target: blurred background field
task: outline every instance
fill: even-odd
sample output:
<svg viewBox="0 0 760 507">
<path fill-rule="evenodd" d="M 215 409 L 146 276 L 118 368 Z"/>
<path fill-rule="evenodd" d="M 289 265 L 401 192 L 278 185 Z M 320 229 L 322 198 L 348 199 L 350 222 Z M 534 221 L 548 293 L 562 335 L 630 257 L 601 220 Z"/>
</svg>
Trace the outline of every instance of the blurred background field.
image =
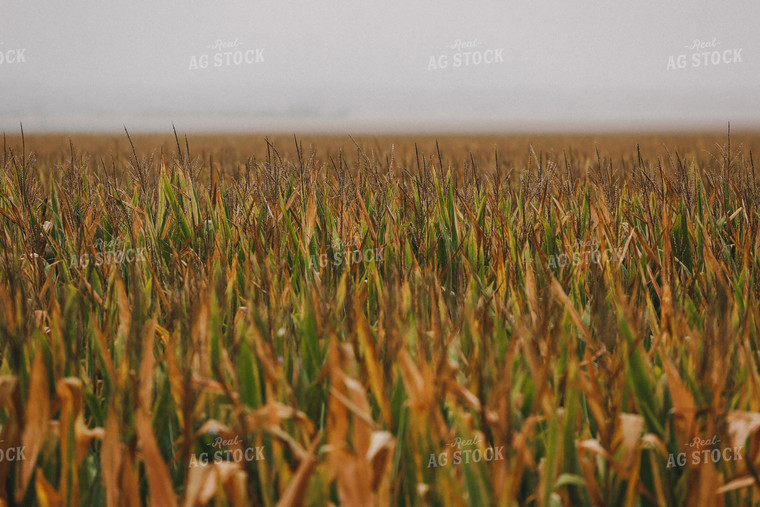
<svg viewBox="0 0 760 507">
<path fill-rule="evenodd" d="M 366 153 L 376 152 L 387 156 L 394 147 L 396 155 L 408 159 L 414 152 L 415 143 L 421 153 L 432 154 L 436 153 L 436 142 L 452 164 L 456 161 L 460 163 L 472 155 L 478 160 L 492 160 L 496 148 L 502 157 L 526 158 L 531 145 L 537 151 L 544 151 L 559 157 L 574 150 L 588 155 L 593 154 L 595 145 L 607 156 L 616 159 L 635 156 L 636 145 L 640 146 L 641 154 L 651 161 L 667 156 L 667 152 L 692 153 L 701 157 L 716 152 L 716 145 L 723 146 L 726 141 L 726 132 L 701 133 L 684 133 L 612 134 L 547 134 L 475 135 L 381 135 L 377 136 L 347 135 L 298 135 L 298 140 L 308 154 L 314 149 L 321 157 L 336 153 L 342 148 L 347 156 L 357 151 L 352 137 Z M 290 160 L 296 157 L 293 135 L 235 134 L 187 134 L 192 156 L 208 162 L 208 156 L 213 155 L 218 162 L 225 161 L 218 169 L 225 172 L 230 169 L 229 162 L 244 162 L 249 157 L 262 158 L 266 154 L 267 138 L 276 147 L 281 156 Z M 111 155 L 126 163 L 132 155 L 132 148 L 126 134 L 26 134 L 26 141 L 39 159 L 49 158 L 50 166 L 70 156 L 69 139 L 73 142 L 77 152 L 90 157 L 103 157 L 110 162 Z M 175 136 L 169 129 L 167 134 L 130 134 L 139 156 L 158 155 L 163 151 L 169 156 L 177 153 Z M 760 132 L 732 132 L 733 149 L 747 153 L 760 139 Z M 7 146 L 21 148 L 21 137 L 18 131 L 5 133 Z M 180 131 L 178 140 L 185 151 L 185 134 Z M 483 171 L 494 170 L 492 165 L 481 167 Z"/>
</svg>

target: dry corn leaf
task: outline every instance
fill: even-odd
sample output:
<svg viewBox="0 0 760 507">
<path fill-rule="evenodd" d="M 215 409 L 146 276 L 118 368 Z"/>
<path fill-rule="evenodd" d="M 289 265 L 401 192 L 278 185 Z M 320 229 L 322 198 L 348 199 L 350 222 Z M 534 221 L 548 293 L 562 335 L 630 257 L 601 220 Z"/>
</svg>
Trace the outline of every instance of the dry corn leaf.
<svg viewBox="0 0 760 507">
<path fill-rule="evenodd" d="M 434 399 L 433 390 L 433 383 L 428 379 L 424 378 L 406 350 L 402 348 L 399 352 L 398 358 L 402 377 L 409 399 L 409 404 L 411 408 L 417 411 L 427 411 Z"/>
<path fill-rule="evenodd" d="M 622 442 L 624 450 L 623 463 L 630 466 L 639 447 L 639 442 L 641 438 L 644 427 L 644 417 L 638 414 L 621 413 L 619 417 L 620 430 L 622 435 Z"/>
<path fill-rule="evenodd" d="M 100 460 L 103 476 L 103 481 L 106 493 L 106 503 L 107 507 L 116 507 L 121 504 L 119 502 L 120 493 L 119 480 L 121 464 L 121 450 L 119 426 L 118 421 L 113 406 L 110 406 L 108 410 Z"/>
<path fill-rule="evenodd" d="M 732 411 L 727 414 L 728 432 L 732 439 L 732 446 L 736 447 L 744 445 L 749 435 L 757 432 L 760 428 L 760 413 L 754 412 L 736 411 Z"/>
<path fill-rule="evenodd" d="M 218 485 L 225 485 L 232 479 L 240 469 L 240 464 L 233 462 L 215 462 L 212 464 L 201 464 L 191 467 L 188 476 L 188 488 L 186 492 L 184 506 L 191 507 L 206 505 L 218 492 Z"/>
<path fill-rule="evenodd" d="M 717 494 L 721 487 L 721 480 L 713 463 L 708 462 L 691 469 L 694 474 L 690 479 L 686 493 L 685 505 L 700 507 L 722 507 L 724 504 L 724 496 Z"/>
<path fill-rule="evenodd" d="M 154 344 L 156 320 L 152 319 L 143 326 L 143 352 L 140 373 L 140 385 L 138 396 L 140 404 L 137 408 L 136 419 L 138 441 L 143 454 L 143 461 L 145 465 L 150 493 L 151 504 L 170 507 L 177 505 L 177 500 L 173 490 L 169 474 L 157 444 L 153 430 L 149 410 L 152 394 L 154 355 L 153 348 Z"/>
<path fill-rule="evenodd" d="M 366 458 L 370 463 L 372 471 L 372 490 L 376 491 L 384 475 L 390 472 L 389 467 L 395 448 L 395 440 L 390 432 L 383 431 L 374 431 L 372 435 L 370 447 L 367 451 Z"/>
<path fill-rule="evenodd" d="M 45 440 L 48 423 L 50 416 L 50 400 L 47 374 L 42 351 L 36 353 L 31 371 L 28 397 L 24 417 L 24 426 L 21 436 L 21 442 L 26 450 L 26 458 L 21 464 L 21 483 L 20 488 L 17 492 L 17 498 L 21 498 L 26 490 L 34 470 L 38 456 Z"/>
<path fill-rule="evenodd" d="M 381 410 L 385 423 L 390 426 L 391 424 L 391 414 L 389 405 L 386 396 L 384 386 L 382 365 L 378 361 L 374 346 L 375 341 L 371 337 L 367 323 L 359 306 L 358 298 L 355 301 L 355 312 L 358 317 L 357 328 L 357 337 L 361 346 L 370 382 L 370 387 L 377 403 Z"/>
<path fill-rule="evenodd" d="M 136 418 L 137 432 L 139 439 L 139 445 L 142 451 L 149 489 L 149 497 L 152 505 L 171 507 L 177 505 L 177 500 L 173 490 L 169 474 L 157 444 L 153 430 L 150 416 L 144 408 L 140 406 L 137 410 Z"/>
<path fill-rule="evenodd" d="M 751 475 L 747 475 L 734 479 L 716 490 L 716 495 L 722 495 L 728 492 L 734 491 L 743 488 L 751 487 L 756 485 L 755 479 Z"/>
<path fill-rule="evenodd" d="M 322 437 L 321 433 L 316 435 L 307 451 L 307 457 L 301 461 L 295 474 L 277 505 L 279 507 L 299 506 L 304 504 L 305 496 L 311 476 L 317 464 L 316 459 L 314 454 Z"/>
<path fill-rule="evenodd" d="M 668 356 L 662 358 L 663 368 L 666 375 L 669 390 L 673 401 L 674 419 L 674 423 L 680 445 L 682 446 L 690 440 L 695 430 L 694 419 L 696 412 L 696 407 L 692 393 L 684 386 L 676 368 Z"/>
<path fill-rule="evenodd" d="M 41 507 L 62 507 L 64 504 L 62 497 L 48 481 L 44 477 L 43 473 L 37 473 L 35 479 L 35 490 L 38 502 Z"/>
<path fill-rule="evenodd" d="M 551 287 L 551 292 L 559 301 L 569 314 L 573 322 L 586 341 L 591 341 L 591 336 L 585 325 L 584 325 L 580 315 L 559 283 L 555 278 L 552 278 Z"/>
<path fill-rule="evenodd" d="M 369 507 L 373 505 L 372 482 L 372 474 L 368 462 L 361 457 L 343 452 L 340 456 L 341 465 L 338 471 L 337 481 L 338 485 L 338 496 L 342 505 L 349 505 L 359 507 Z"/>
</svg>

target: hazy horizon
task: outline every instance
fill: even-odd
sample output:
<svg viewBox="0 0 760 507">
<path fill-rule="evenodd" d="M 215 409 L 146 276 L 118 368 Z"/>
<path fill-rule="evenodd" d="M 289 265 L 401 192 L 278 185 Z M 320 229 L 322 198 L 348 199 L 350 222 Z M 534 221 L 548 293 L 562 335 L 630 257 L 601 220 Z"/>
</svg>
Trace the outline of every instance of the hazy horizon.
<svg viewBox="0 0 760 507">
<path fill-rule="evenodd" d="M 56 5 L 35 0 L 28 2 L 4 2 L 0 24 L 0 130 L 13 132 L 22 121 L 26 132 L 118 132 L 125 125 L 134 132 L 167 132 L 173 123 L 182 131 L 424 132 L 447 131 L 454 133 L 552 131 L 722 130 L 729 120 L 735 129 L 760 129 L 758 50 L 760 35 L 751 25 L 760 13 L 760 4 L 741 0 L 728 9 L 723 5 L 707 1 L 640 2 L 635 5 L 608 5 L 589 0 L 566 2 L 482 2 L 475 6 L 443 1 L 434 5 L 393 1 L 383 4 L 324 2 L 318 4 L 225 2 L 211 5 L 200 2 L 92 2 L 81 0 Z"/>
</svg>

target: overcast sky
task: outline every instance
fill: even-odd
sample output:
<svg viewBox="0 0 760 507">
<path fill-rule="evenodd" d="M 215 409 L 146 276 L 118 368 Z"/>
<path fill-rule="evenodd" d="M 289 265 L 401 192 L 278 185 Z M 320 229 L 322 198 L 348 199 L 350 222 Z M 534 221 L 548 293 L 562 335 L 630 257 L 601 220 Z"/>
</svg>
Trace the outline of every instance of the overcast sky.
<svg viewBox="0 0 760 507">
<path fill-rule="evenodd" d="M 22 120 L 26 131 L 119 131 L 125 123 L 131 130 L 170 132 L 173 121 L 179 130 L 330 131 L 456 131 L 684 128 L 694 127 L 722 129 L 729 119 L 736 128 L 760 128 L 760 1 L 679 0 L 620 2 L 583 0 L 455 1 L 417 2 L 413 0 L 356 1 L 215 1 L 67 0 L 63 2 L 0 0 L 0 130 L 13 132 Z"/>
</svg>

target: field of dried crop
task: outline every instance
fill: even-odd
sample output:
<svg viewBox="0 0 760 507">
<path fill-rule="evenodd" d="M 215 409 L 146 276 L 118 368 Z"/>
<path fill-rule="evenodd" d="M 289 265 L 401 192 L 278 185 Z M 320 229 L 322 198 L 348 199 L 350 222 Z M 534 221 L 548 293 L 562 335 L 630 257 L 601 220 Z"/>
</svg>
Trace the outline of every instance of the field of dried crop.
<svg viewBox="0 0 760 507">
<path fill-rule="evenodd" d="M 370 137 L 134 136 L 4 136 L 0 176 L 0 484 L 0 505 L 212 505 L 722 506 L 760 504 L 760 179 L 751 150 L 760 149 L 758 134 L 671 136 Z"/>
</svg>

